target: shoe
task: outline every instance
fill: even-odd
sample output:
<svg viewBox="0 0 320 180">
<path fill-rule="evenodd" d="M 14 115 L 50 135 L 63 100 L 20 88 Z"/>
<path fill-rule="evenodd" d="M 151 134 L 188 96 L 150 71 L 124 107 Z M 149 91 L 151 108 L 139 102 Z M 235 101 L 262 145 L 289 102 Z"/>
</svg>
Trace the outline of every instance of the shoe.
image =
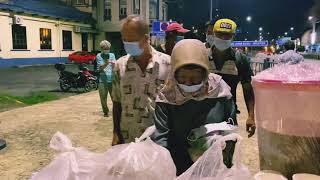
<svg viewBox="0 0 320 180">
<path fill-rule="evenodd" d="M 2 139 L 0 139 L 0 150 L 5 148 L 6 146 L 6 141 Z"/>
<path fill-rule="evenodd" d="M 109 116 L 108 112 L 107 114 L 104 114 L 104 117 L 109 117 Z"/>
</svg>

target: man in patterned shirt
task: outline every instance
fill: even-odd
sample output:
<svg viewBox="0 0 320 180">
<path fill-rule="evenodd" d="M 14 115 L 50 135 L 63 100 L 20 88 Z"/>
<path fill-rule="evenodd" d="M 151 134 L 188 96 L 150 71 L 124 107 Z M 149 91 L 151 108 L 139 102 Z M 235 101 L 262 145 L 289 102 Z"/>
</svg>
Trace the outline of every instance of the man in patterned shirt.
<svg viewBox="0 0 320 180">
<path fill-rule="evenodd" d="M 112 94 L 114 103 L 113 106 L 113 114 L 114 132 L 112 145 L 132 142 L 135 138 L 140 136 L 148 126 L 153 125 L 152 114 L 154 110 L 156 95 L 163 85 L 167 77 L 170 70 L 170 56 L 159 52 L 152 48 L 150 44 L 149 27 L 148 23 L 139 16 L 132 15 L 127 18 L 124 23 L 121 31 L 124 47 L 128 55 L 122 57 L 116 61 L 113 71 L 114 73 Z"/>
</svg>

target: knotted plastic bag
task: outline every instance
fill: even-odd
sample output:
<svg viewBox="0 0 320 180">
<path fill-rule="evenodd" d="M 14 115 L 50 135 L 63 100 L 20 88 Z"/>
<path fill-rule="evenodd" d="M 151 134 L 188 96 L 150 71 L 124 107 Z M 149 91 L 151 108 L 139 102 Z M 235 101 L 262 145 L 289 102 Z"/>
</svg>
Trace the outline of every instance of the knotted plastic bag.
<svg viewBox="0 0 320 180">
<path fill-rule="evenodd" d="M 192 130 L 188 136 L 188 142 L 190 146 L 189 145 L 188 151 L 191 158 L 194 162 L 198 160 L 199 157 L 218 139 L 225 135 L 230 134 L 236 130 L 237 126 L 230 124 L 226 122 L 220 122 L 222 123 L 217 123 L 207 124 L 198 128 Z M 230 144 L 229 142 L 229 146 L 233 146 Z M 233 155 L 233 150 L 232 153 Z"/>
<path fill-rule="evenodd" d="M 60 132 L 55 133 L 50 142 L 50 148 L 55 149 L 59 153 L 51 163 L 45 167 L 39 172 L 35 173 L 30 180 L 92 180 L 97 172 L 105 166 L 106 157 L 104 154 L 94 153 L 90 152 L 83 148 L 74 148 L 70 140 L 65 135 Z"/>
<path fill-rule="evenodd" d="M 98 176 L 98 180 L 104 178 L 109 180 L 174 180 L 176 177 L 176 168 L 170 154 L 168 150 L 158 145 L 152 141 L 149 137 L 155 130 L 155 126 L 151 126 L 153 127 L 148 128 L 142 136 L 134 142 L 127 144 L 115 146 L 108 150 L 108 167 L 101 171 Z"/>
<path fill-rule="evenodd" d="M 155 130 L 154 125 L 146 130 L 141 137 L 136 139 L 136 142 L 114 146 L 105 153 L 92 153 L 83 148 L 74 148 L 70 140 L 66 136 L 59 132 L 54 135 L 50 142 L 50 148 L 60 152 L 51 163 L 35 174 L 31 178 L 31 180 L 164 180 L 174 180 L 176 177 L 176 168 L 168 150 L 154 143 L 149 137 Z"/>
<path fill-rule="evenodd" d="M 244 166 L 240 161 L 240 151 L 239 147 L 242 139 L 240 135 L 235 134 L 231 134 L 222 137 L 216 140 L 208 150 L 189 168 L 186 172 L 179 176 L 176 180 L 252 180 L 253 178 L 250 173 L 247 167 Z M 222 152 L 226 145 L 226 141 L 237 141 L 233 161 L 233 165 L 230 169 L 226 167 L 223 161 L 223 156 Z"/>
</svg>

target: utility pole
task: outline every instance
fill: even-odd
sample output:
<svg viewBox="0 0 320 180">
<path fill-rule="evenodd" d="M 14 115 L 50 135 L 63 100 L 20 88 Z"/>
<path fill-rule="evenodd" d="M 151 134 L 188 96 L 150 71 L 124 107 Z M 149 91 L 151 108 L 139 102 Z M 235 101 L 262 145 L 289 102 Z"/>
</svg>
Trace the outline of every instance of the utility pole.
<svg viewBox="0 0 320 180">
<path fill-rule="evenodd" d="M 212 21 L 213 17 L 213 0 L 210 0 L 210 21 Z"/>
</svg>

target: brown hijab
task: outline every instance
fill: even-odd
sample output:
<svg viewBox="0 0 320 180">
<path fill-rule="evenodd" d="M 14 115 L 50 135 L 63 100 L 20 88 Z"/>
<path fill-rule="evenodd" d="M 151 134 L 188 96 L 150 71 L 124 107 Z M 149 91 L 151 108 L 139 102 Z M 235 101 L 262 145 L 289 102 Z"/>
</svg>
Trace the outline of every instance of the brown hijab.
<svg viewBox="0 0 320 180">
<path fill-rule="evenodd" d="M 181 105 L 188 101 L 192 99 L 197 101 L 201 101 L 205 99 L 212 98 L 220 98 L 225 97 L 229 99 L 232 97 L 229 86 L 222 80 L 221 76 L 209 72 L 210 65 L 209 62 L 208 53 L 205 45 L 201 41 L 193 39 L 187 39 L 181 41 L 177 43 L 173 50 L 171 58 L 171 70 L 166 83 L 164 87 L 160 91 L 157 97 L 156 102 L 160 102 L 175 105 Z M 204 80 L 204 86 L 198 91 L 194 93 L 186 93 L 178 87 L 177 82 L 174 75 L 177 70 L 183 66 L 192 64 L 197 65 L 207 70 L 206 77 Z"/>
</svg>

